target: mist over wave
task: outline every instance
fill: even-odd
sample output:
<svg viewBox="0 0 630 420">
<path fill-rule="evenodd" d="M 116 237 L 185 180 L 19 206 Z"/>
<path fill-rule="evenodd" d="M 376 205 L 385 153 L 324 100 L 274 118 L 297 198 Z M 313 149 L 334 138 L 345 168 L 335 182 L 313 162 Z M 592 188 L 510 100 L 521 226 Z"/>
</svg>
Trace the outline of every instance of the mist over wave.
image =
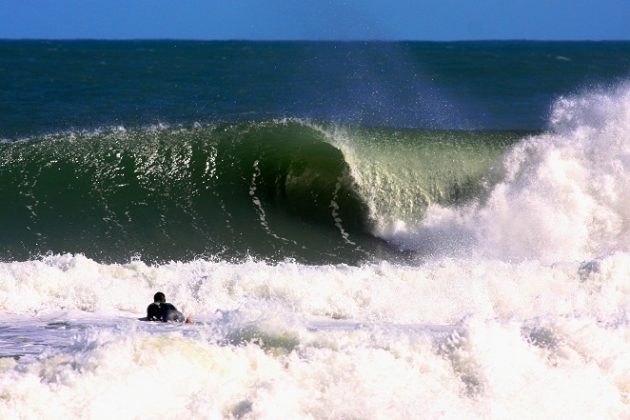
<svg viewBox="0 0 630 420">
<path fill-rule="evenodd" d="M 526 138 L 510 149 L 490 176 L 498 180 L 478 202 L 458 209 L 435 205 L 429 207 L 426 218 L 421 225 L 393 235 L 390 239 L 409 249 L 430 248 L 437 253 L 461 252 L 488 257 L 513 260 L 536 259 L 549 262 L 578 259 L 586 259 L 630 249 L 630 208 L 627 203 L 630 192 L 630 87 L 626 84 L 607 92 L 594 92 L 558 99 L 552 108 L 549 132 Z"/>
</svg>

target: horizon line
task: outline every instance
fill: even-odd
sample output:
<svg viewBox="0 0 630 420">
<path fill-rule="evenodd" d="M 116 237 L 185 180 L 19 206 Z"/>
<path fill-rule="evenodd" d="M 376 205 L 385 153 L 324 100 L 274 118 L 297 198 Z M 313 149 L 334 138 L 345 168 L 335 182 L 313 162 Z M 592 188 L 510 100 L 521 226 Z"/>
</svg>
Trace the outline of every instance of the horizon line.
<svg viewBox="0 0 630 420">
<path fill-rule="evenodd" d="M 34 37 L 8 38 L 0 37 L 0 41 L 96 41 L 103 42 L 142 41 L 209 42 L 285 42 L 289 43 L 294 42 L 301 42 L 324 43 L 330 42 L 345 43 L 355 43 L 360 42 L 367 43 L 371 42 L 380 43 L 394 42 L 442 43 L 461 43 L 484 42 L 564 42 L 630 42 L 630 39 L 546 39 L 524 38 L 498 38 L 494 39 L 490 38 L 468 39 L 445 39 L 441 40 L 427 39 L 321 39 L 258 39 L 236 38 L 207 39 L 201 38 L 145 38 L 143 37 L 135 38 L 42 38 Z"/>
</svg>

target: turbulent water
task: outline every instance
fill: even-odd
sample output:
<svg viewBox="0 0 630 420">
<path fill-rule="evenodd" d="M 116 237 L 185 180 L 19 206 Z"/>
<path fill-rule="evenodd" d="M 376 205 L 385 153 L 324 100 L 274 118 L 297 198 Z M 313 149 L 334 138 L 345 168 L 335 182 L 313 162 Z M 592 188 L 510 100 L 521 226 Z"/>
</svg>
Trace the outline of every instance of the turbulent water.
<svg viewBox="0 0 630 420">
<path fill-rule="evenodd" d="M 630 43 L 303 43 L 39 42 L 0 42 L 0 68 L 6 76 L 0 84 L 0 263 L 0 418 L 125 418 L 169 416 L 204 418 L 625 418 L 630 416 L 630 83 Z M 196 322 L 191 325 L 138 322 L 157 290 Z"/>
</svg>

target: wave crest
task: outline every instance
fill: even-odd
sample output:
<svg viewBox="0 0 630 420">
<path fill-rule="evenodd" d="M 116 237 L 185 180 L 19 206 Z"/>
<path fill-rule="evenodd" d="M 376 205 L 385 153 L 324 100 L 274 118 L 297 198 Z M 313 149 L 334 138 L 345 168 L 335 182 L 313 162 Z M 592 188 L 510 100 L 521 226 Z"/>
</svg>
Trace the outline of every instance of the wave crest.
<svg viewBox="0 0 630 420">
<path fill-rule="evenodd" d="M 440 231 L 443 250 L 451 250 L 505 259 L 539 259 L 552 262 L 561 260 L 590 258 L 618 251 L 628 251 L 630 247 L 630 209 L 627 202 L 630 192 L 630 85 L 624 85 L 612 91 L 591 93 L 559 99 L 553 107 L 550 132 L 526 138 L 509 150 L 504 157 L 499 168 L 500 180 L 489 192 L 485 198 L 463 209 L 432 207 L 422 225 L 413 230 L 403 232 L 391 239 L 407 248 L 418 249 L 432 246 L 426 241 Z"/>
</svg>

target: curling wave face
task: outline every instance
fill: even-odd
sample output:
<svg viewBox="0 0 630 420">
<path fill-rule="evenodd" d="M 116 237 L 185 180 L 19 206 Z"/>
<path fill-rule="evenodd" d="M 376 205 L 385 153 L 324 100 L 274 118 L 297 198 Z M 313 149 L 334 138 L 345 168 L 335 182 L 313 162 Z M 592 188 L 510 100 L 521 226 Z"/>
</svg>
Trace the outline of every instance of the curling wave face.
<svg viewBox="0 0 630 420">
<path fill-rule="evenodd" d="M 274 259 L 295 258 L 307 262 L 353 262 L 397 253 L 378 237 L 403 220 L 418 225 L 428 204 L 441 203 L 457 206 L 473 199 L 483 190 L 483 179 L 493 161 L 516 137 L 518 133 L 453 132 L 343 128 L 290 120 L 185 128 L 161 128 L 58 134 L 29 140 L 0 144 L 0 195 L 5 203 L 0 210 L 1 243 L 3 259 L 25 259 L 46 253 L 78 252 L 103 261 L 124 261 L 137 254 L 147 261 L 192 258 L 199 255 L 238 258 L 249 256 Z"/>
<path fill-rule="evenodd" d="M 343 237 L 349 233 L 363 235 L 369 232 L 366 207 L 354 189 L 347 165 L 339 151 L 324 141 L 319 133 L 297 123 L 287 122 L 265 123 L 172 129 L 163 128 L 63 134 L 0 145 L 0 195 L 4 201 L 0 214 L 4 258 L 23 258 L 47 252 L 79 252 L 106 260 L 126 259 L 137 253 L 147 260 L 186 258 L 201 254 L 232 258 L 251 254 L 262 257 L 309 255 L 302 250 L 307 243 L 315 256 L 338 247 L 352 256 L 355 248 Z"/>
</svg>

